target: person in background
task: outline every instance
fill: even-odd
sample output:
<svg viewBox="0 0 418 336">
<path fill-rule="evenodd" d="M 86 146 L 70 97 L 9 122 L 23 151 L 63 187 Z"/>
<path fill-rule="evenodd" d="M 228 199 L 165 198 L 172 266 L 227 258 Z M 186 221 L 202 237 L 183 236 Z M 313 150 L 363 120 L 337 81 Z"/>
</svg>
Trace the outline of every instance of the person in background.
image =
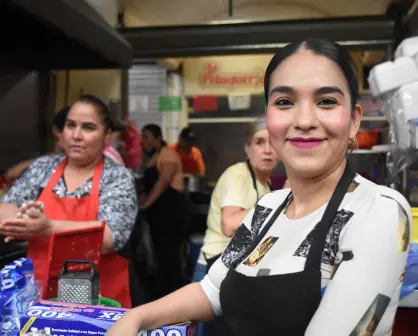
<svg viewBox="0 0 418 336">
<path fill-rule="evenodd" d="M 194 281 L 201 281 L 212 265 L 219 257 L 244 219 L 259 199 L 272 190 L 269 183 L 272 172 L 278 164 L 278 158 L 271 146 L 265 120 L 260 118 L 249 127 L 244 148 L 248 159 L 244 162 L 237 163 L 226 169 L 219 179 L 212 194 L 207 222 L 207 228 L 204 239 L 204 243 L 195 269 Z M 214 335 L 229 335 L 228 329 L 222 319 L 216 319 L 206 324 L 205 329 L 205 336 Z"/>
<path fill-rule="evenodd" d="M 85 95 L 76 100 L 69 109 L 63 130 L 61 143 L 64 153 L 44 156 L 36 159 L 16 182 L 0 202 L 0 234 L 6 237 L 6 242 L 16 239 L 21 239 L 29 241 L 28 257 L 34 260 L 35 276 L 37 276 L 37 265 L 39 261 L 36 256 L 47 247 L 52 233 L 76 229 L 100 226 L 105 222 L 105 228 L 101 261 L 99 266 L 101 295 L 118 301 L 126 308 L 131 307 L 129 286 L 128 261 L 119 256 L 116 252 L 122 249 L 128 241 L 136 219 L 138 205 L 133 177 L 127 169 L 103 155 L 105 144 L 110 138 L 114 125 L 107 105 L 95 96 Z"/>
<path fill-rule="evenodd" d="M 206 170 L 202 154 L 200 150 L 195 146 L 196 140 L 196 136 L 192 128 L 189 126 L 182 129 L 179 136 L 178 143 L 169 145 L 169 149 L 170 148 L 177 152 L 180 157 L 182 165 L 183 173 L 197 176 L 201 176 L 205 175 Z"/>
<path fill-rule="evenodd" d="M 143 188 L 144 192 L 140 207 L 145 211 L 154 245 L 159 271 L 156 297 L 160 297 L 166 295 L 179 288 L 183 283 L 183 276 L 181 254 L 181 247 L 186 234 L 190 219 L 188 203 L 184 191 L 184 185 L 182 167 L 179 155 L 168 147 L 163 139 L 161 128 L 154 124 L 147 124 L 142 129 L 142 148 L 150 157 L 144 166 Z"/>
<path fill-rule="evenodd" d="M 149 330 L 181 321 L 196 320 L 210 320 L 216 315 L 222 315 L 231 331 L 231 335 L 248 336 L 252 335 L 359 336 L 369 333 L 378 336 L 390 335 L 398 304 L 408 253 L 412 219 L 411 209 L 406 199 L 397 191 L 374 183 L 352 172 L 347 160 L 347 150 L 353 148 L 362 117 L 362 108 L 358 103 L 358 82 L 357 67 L 348 50 L 336 43 L 325 39 L 312 38 L 289 44 L 278 51 L 267 66 L 264 82 L 267 126 L 272 146 L 285 167 L 290 188 L 267 193 L 248 214 L 221 256 L 213 265 L 201 283 L 193 283 L 162 299 L 139 307 L 124 314 L 108 332 L 108 336 L 134 336 L 139 330 Z"/>
<path fill-rule="evenodd" d="M 128 126 L 123 130 L 120 141 L 121 139 L 122 146 L 117 148 L 121 154 L 127 168 L 132 169 L 137 169 L 142 167 L 142 158 L 141 137 L 140 133 L 135 124 L 128 116 L 124 118 L 123 123 Z"/>
<path fill-rule="evenodd" d="M 62 134 L 66 118 L 69 109 L 69 105 L 57 112 L 52 121 L 52 132 L 55 139 L 55 150 L 54 154 L 57 152 L 62 152 L 63 148 L 62 143 Z M 11 186 L 15 180 L 19 178 L 35 159 L 29 159 L 21 162 L 7 169 L 2 176 Z"/>
<path fill-rule="evenodd" d="M 104 154 L 115 162 L 125 167 L 125 163 L 119 151 L 119 147 L 120 143 L 121 133 L 124 129 L 124 125 L 120 125 L 118 124 L 114 126 L 115 127 L 111 130 L 112 132 L 110 138 L 107 142 L 104 150 Z"/>
</svg>

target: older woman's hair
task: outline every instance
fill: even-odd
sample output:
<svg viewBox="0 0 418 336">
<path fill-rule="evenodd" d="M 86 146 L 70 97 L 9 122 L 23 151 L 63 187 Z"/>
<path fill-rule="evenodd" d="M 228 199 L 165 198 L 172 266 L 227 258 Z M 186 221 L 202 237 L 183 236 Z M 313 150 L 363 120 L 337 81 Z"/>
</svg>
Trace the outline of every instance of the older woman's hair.
<svg viewBox="0 0 418 336">
<path fill-rule="evenodd" d="M 250 144 L 255 134 L 260 130 L 267 129 L 266 122 L 265 118 L 260 118 L 262 117 L 258 118 L 253 122 L 250 125 L 250 126 L 247 131 L 247 142 Z"/>
</svg>

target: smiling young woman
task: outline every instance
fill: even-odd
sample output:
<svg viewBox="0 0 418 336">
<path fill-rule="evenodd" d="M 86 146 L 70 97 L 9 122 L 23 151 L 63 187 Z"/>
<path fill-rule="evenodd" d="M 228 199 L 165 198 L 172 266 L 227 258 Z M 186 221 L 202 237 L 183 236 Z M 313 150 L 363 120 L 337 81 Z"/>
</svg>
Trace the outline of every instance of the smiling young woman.
<svg viewBox="0 0 418 336">
<path fill-rule="evenodd" d="M 265 78 L 266 118 L 272 147 L 285 165 L 290 189 L 274 191 L 263 196 L 246 217 L 220 258 L 216 261 L 200 284 L 192 284 L 158 301 L 129 311 L 111 330 L 109 335 L 135 335 L 139 328 L 149 329 L 165 324 L 192 319 L 201 320 L 213 318 L 214 314 L 223 315 L 232 335 L 355 336 L 370 334 L 377 336 L 389 335 L 398 304 L 401 284 L 406 263 L 411 221 L 411 210 L 405 198 L 394 190 L 373 183 L 352 172 L 347 162 L 346 152 L 359 127 L 362 111 L 357 103 L 358 91 L 356 67 L 348 51 L 334 42 L 323 39 L 310 39 L 287 45 L 274 56 L 267 69 Z"/>
</svg>

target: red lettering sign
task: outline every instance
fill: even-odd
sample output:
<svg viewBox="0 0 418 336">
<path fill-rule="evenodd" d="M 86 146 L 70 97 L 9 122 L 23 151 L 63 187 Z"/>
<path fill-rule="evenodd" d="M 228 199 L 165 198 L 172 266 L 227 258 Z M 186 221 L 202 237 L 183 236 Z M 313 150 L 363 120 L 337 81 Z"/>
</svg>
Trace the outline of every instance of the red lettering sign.
<svg viewBox="0 0 418 336">
<path fill-rule="evenodd" d="M 228 86 L 233 88 L 237 86 L 262 86 L 264 81 L 264 73 L 246 74 L 223 74 L 219 72 L 218 64 L 209 63 L 206 68 L 204 72 L 199 75 L 199 80 L 202 86 Z"/>
</svg>

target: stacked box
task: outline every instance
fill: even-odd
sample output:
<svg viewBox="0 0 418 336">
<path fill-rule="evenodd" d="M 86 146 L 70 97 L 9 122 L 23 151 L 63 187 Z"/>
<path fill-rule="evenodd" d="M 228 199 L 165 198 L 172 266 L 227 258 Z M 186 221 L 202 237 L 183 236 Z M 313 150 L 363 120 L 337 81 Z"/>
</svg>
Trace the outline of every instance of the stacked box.
<svg viewBox="0 0 418 336">
<path fill-rule="evenodd" d="M 65 303 L 45 301 L 39 301 L 30 308 L 21 318 L 21 330 L 20 335 L 39 330 L 44 330 L 51 336 L 105 335 L 107 330 L 127 311 L 127 309 Z M 196 325 L 191 322 L 186 322 L 180 324 L 162 327 L 151 331 L 140 331 L 138 336 L 196 336 Z"/>
</svg>

